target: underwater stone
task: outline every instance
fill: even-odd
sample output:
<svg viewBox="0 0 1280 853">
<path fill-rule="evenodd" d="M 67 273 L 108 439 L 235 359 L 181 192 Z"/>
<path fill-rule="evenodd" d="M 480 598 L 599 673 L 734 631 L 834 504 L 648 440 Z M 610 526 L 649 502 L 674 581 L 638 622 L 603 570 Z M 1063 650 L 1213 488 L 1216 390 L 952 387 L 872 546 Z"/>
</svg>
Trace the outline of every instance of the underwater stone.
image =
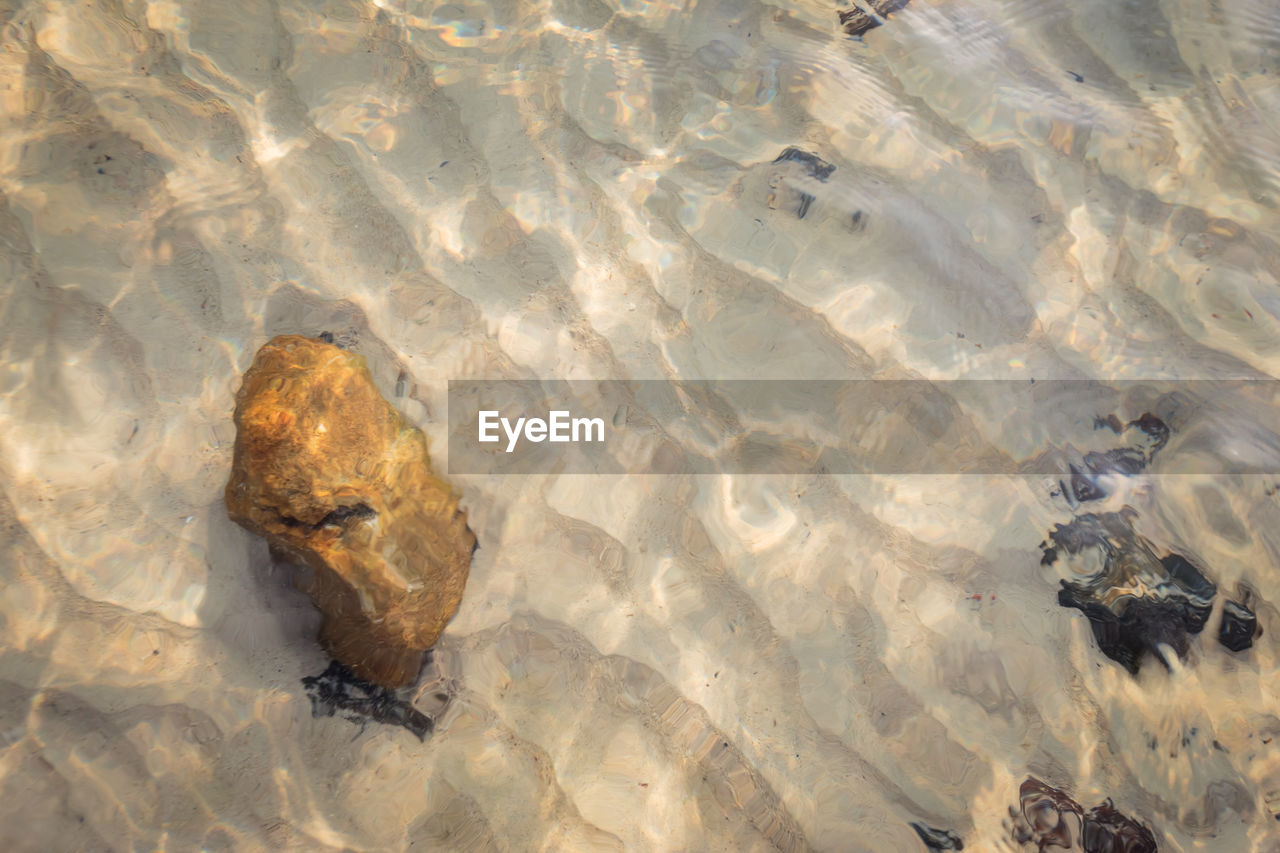
<svg viewBox="0 0 1280 853">
<path fill-rule="evenodd" d="M 1183 601 L 1184 607 L 1182 613 L 1183 623 L 1188 633 L 1197 634 L 1201 632 L 1211 612 L 1213 599 L 1217 592 L 1216 586 L 1210 581 L 1181 554 L 1171 553 L 1160 559 L 1161 564 L 1181 590 L 1186 592 L 1187 596 Z"/>
<path fill-rule="evenodd" d="M 232 473 L 224 494 L 230 518 L 267 540 L 274 549 L 313 569 L 309 592 L 324 618 L 319 639 L 322 645 L 357 677 L 386 688 L 400 686 L 416 678 L 424 651 L 432 647 L 460 603 L 476 541 L 453 490 L 431 472 L 426 437 L 381 397 L 362 357 L 319 339 L 291 335 L 275 337 L 260 349 L 244 378 L 234 414 L 237 431 Z"/>
<path fill-rule="evenodd" d="M 860 36 L 871 29 L 881 26 L 880 22 L 863 10 L 857 7 L 846 10 L 838 10 L 839 23 L 846 33 L 851 36 Z"/>
<path fill-rule="evenodd" d="M 1040 851 L 1058 848 L 1070 850 L 1081 849 L 1087 853 L 1157 853 L 1157 844 L 1151 830 L 1116 810 L 1109 799 L 1087 811 L 1063 790 L 1048 785 L 1030 776 L 1020 787 L 1020 820 L 1014 828 L 1015 840 L 1024 845 L 1036 845 Z"/>
<path fill-rule="evenodd" d="M 817 180 L 825 182 L 836 169 L 835 165 L 827 162 L 815 154 L 796 147 L 791 146 L 784 149 L 772 162 L 775 164 L 785 162 L 797 162 L 804 165 L 808 174 Z"/>
<path fill-rule="evenodd" d="M 1148 458 L 1165 446 L 1171 434 L 1171 429 L 1162 419 L 1148 412 L 1143 414 L 1137 420 L 1129 422 L 1128 427 L 1135 427 L 1147 436 L 1150 442 L 1148 453 Z"/>
<path fill-rule="evenodd" d="M 897 12 L 905 8 L 908 4 L 910 0 L 869 0 L 869 4 L 876 13 L 880 16 L 887 19 Z"/>
<path fill-rule="evenodd" d="M 929 849 L 942 851 L 949 850 L 962 851 L 964 847 L 963 841 L 955 832 L 931 827 L 919 822 L 914 821 L 909 824 Z"/>
<path fill-rule="evenodd" d="M 1145 470 L 1156 454 L 1168 441 L 1170 429 L 1161 419 L 1150 413 L 1145 413 L 1137 419 L 1123 424 L 1116 415 L 1095 419 L 1095 429 L 1108 428 L 1119 434 L 1134 428 L 1143 435 L 1136 446 L 1124 447 L 1102 452 L 1091 452 L 1085 455 L 1082 469 L 1074 465 L 1069 466 L 1071 488 L 1069 494 L 1079 503 L 1103 499 L 1109 494 L 1099 478 L 1105 475 L 1133 476 Z"/>
<path fill-rule="evenodd" d="M 317 676 L 304 677 L 302 681 L 305 690 L 312 703 L 312 717 L 339 716 L 363 727 L 369 722 L 401 727 L 415 735 L 422 742 L 434 731 L 434 721 L 400 698 L 392 691 L 356 677 L 338 661 L 331 661 L 325 672 Z"/>
<path fill-rule="evenodd" d="M 1092 479 L 1072 464 L 1069 469 L 1071 477 L 1071 494 L 1077 502 L 1085 502 L 1102 499 L 1106 496 L 1107 492 Z"/>
<path fill-rule="evenodd" d="M 822 183 L 837 169 L 835 165 L 827 162 L 814 154 L 795 147 L 787 147 L 774 159 L 773 164 L 791 161 L 803 164 L 808 175 Z M 803 220 L 816 196 L 800 191 L 800 204 L 797 210 L 797 217 Z"/>
<path fill-rule="evenodd" d="M 1063 551 L 1081 567 L 1074 581 L 1062 580 L 1058 598 L 1060 606 L 1080 609 L 1089 619 L 1094 636 L 1102 652 L 1136 675 L 1145 651 L 1156 653 L 1161 645 L 1170 646 L 1181 658 L 1188 652 L 1188 636 L 1201 632 L 1210 612 L 1217 588 L 1185 558 L 1175 553 L 1158 560 L 1149 542 L 1134 531 L 1127 513 L 1083 514 L 1067 525 L 1058 525 L 1050 535 L 1053 545 L 1045 550 L 1042 564 L 1052 564 Z M 1097 567 L 1085 572 L 1085 564 Z"/>
<path fill-rule="evenodd" d="M 1219 642 L 1229 650 L 1237 652 L 1250 648 L 1257 629 L 1257 618 L 1255 613 L 1243 604 L 1229 600 L 1224 603 L 1224 610 L 1218 636 Z"/>
</svg>

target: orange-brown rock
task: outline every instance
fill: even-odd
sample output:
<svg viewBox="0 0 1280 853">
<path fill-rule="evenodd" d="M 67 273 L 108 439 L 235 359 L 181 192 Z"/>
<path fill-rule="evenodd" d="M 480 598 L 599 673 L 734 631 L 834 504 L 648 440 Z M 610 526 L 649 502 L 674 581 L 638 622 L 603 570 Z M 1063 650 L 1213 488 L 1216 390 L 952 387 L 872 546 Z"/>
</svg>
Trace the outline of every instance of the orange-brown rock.
<svg viewBox="0 0 1280 853">
<path fill-rule="evenodd" d="M 423 651 L 433 646 L 460 603 L 475 543 L 455 492 L 431 472 L 426 437 L 380 395 L 362 357 L 317 339 L 288 335 L 276 337 L 260 349 L 239 390 L 235 415 L 237 432 L 232 473 L 224 494 L 230 518 L 312 569 L 311 597 L 324 616 L 319 642 L 359 677 L 392 688 L 416 678 Z"/>
</svg>

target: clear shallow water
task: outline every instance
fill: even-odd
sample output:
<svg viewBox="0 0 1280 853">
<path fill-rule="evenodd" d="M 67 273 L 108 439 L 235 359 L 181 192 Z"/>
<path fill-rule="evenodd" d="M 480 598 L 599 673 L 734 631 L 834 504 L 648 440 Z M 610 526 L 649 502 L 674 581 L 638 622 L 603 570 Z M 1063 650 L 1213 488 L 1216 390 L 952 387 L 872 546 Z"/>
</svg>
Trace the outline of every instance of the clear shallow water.
<svg viewBox="0 0 1280 853">
<path fill-rule="evenodd" d="M 1280 849 L 1280 703 L 1274 646 L 1280 529 L 1273 478 L 1163 476 L 1129 480 L 1105 506 L 1132 505 L 1149 541 L 1196 558 L 1224 592 L 1252 589 L 1263 633 L 1248 652 L 1233 656 L 1202 635 L 1171 673 L 1151 662 L 1134 678 L 1100 654 L 1080 614 L 1056 606 L 1057 570 L 1039 565 L 1039 541 L 1073 513 L 1046 477 L 457 477 L 481 544 L 463 604 L 424 679 L 423 707 L 440 685 L 455 696 L 425 744 L 403 730 L 314 717 L 299 678 L 324 670 L 314 610 L 257 542 L 227 520 L 221 497 L 230 462 L 232 397 L 255 350 L 274 333 L 334 331 L 367 356 L 383 390 L 444 449 L 445 381 L 460 378 L 1233 378 L 1278 375 L 1279 24 L 1273 3 L 913 3 L 860 41 L 845 37 L 829 4 L 548 4 L 30 3 L 0 5 L 0 260 L 0 453 L 6 533 L 0 606 L 0 828 L 9 849 L 425 849 L 922 850 L 909 820 L 953 829 L 975 850 L 1015 849 L 1006 823 L 1021 780 L 1033 773 L 1091 806 L 1105 797 L 1154 828 L 1163 851 Z M 1187 416 L 1156 473 L 1175 471 L 1206 442 L 1252 447 L 1275 426 L 1274 409 L 1239 401 Z M 779 153 L 793 145 L 836 167 L 823 181 Z M 994 447 L 1026 453 L 1018 438 L 981 432 Z"/>
</svg>

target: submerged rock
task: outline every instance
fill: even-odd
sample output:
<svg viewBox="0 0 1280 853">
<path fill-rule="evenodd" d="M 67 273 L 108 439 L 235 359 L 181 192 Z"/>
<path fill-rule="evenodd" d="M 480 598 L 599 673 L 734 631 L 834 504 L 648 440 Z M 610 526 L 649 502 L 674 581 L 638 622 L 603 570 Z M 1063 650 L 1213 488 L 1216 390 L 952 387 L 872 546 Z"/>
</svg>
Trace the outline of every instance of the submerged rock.
<svg viewBox="0 0 1280 853">
<path fill-rule="evenodd" d="M 835 165 L 827 162 L 813 153 L 805 151 L 797 147 L 791 146 L 784 149 L 772 162 L 775 164 L 785 162 L 797 162 L 803 165 L 809 175 L 817 180 L 825 182 L 836 169 Z"/>
<path fill-rule="evenodd" d="M 905 8 L 908 4 L 910 0 L 869 0 L 869 4 L 876 13 L 882 17 L 888 19 L 895 13 Z"/>
<path fill-rule="evenodd" d="M 807 174 L 818 181 L 825 183 L 837 167 L 814 154 L 793 146 L 784 149 L 772 163 L 776 164 L 786 162 L 796 162 L 803 165 Z M 803 220 L 816 197 L 802 190 L 799 193 L 800 201 L 796 217 Z"/>
<path fill-rule="evenodd" d="M 1086 853 L 1155 853 L 1158 849 L 1154 836 L 1149 829 L 1116 810 L 1109 799 L 1087 811 L 1065 792 L 1030 776 L 1020 787 L 1020 805 L 1015 815 L 1018 819 L 1013 829 L 1015 840 L 1024 845 L 1035 845 L 1042 851 L 1051 849 L 1082 850 Z"/>
<path fill-rule="evenodd" d="M 312 703 L 312 717 L 339 716 L 362 727 L 371 722 L 402 727 L 423 741 L 434 731 L 434 721 L 390 690 L 357 677 L 335 659 L 321 675 L 304 677 L 302 681 L 305 690 Z"/>
<path fill-rule="evenodd" d="M 1239 652 L 1250 648 L 1257 629 L 1257 615 L 1245 605 L 1239 602 L 1228 600 L 1224 605 L 1222 621 L 1219 628 L 1218 640 L 1223 646 L 1232 651 Z"/>
<path fill-rule="evenodd" d="M 1188 636 L 1202 631 L 1211 610 L 1217 588 L 1185 558 L 1175 553 L 1157 559 L 1149 542 L 1133 529 L 1128 513 L 1083 514 L 1067 525 L 1058 525 L 1050 535 L 1053 545 L 1045 549 L 1042 564 L 1053 564 L 1061 552 L 1066 554 L 1078 580 L 1062 580 L 1058 598 L 1060 606 L 1078 608 L 1089 618 L 1094 636 L 1102 652 L 1136 674 L 1145 651 L 1152 651 L 1160 661 L 1159 647 L 1166 644 L 1182 658 L 1188 651 Z"/>
<path fill-rule="evenodd" d="M 1189 649 L 1189 637 L 1205 629 L 1218 588 L 1184 556 L 1174 553 L 1156 559 L 1151 544 L 1132 529 L 1133 510 L 1128 508 L 1119 513 L 1084 514 L 1065 525 L 1058 525 L 1050 535 L 1052 545 L 1043 544 L 1042 565 L 1052 565 L 1065 554 L 1075 579 L 1062 581 L 1058 597 L 1059 605 L 1079 609 L 1088 617 L 1094 637 L 1103 653 L 1136 674 L 1147 650 L 1154 652 L 1159 660 L 1168 663 L 1158 650 L 1165 645 L 1183 658 Z M 1108 496 L 1104 475 L 1132 476 L 1145 470 L 1171 437 L 1172 429 L 1160 418 L 1147 412 L 1134 421 L 1122 422 L 1116 414 L 1095 418 L 1094 429 L 1107 429 L 1129 438 L 1131 446 L 1086 454 L 1081 465 L 1070 464 L 1070 488 L 1060 480 L 1061 493 L 1074 505 Z M 1257 615 L 1243 602 L 1226 600 L 1217 632 L 1218 643 L 1236 653 L 1250 648 L 1257 630 Z"/>
<path fill-rule="evenodd" d="M 887 20 L 895 13 L 905 8 L 910 0 L 865 0 L 879 18 L 873 16 L 863 9 L 856 6 L 843 10 L 837 10 L 839 22 L 846 33 L 852 36 L 860 36 L 871 29 L 882 26 L 882 19 Z"/>
<path fill-rule="evenodd" d="M 861 36 L 871 29 L 881 26 L 881 22 L 861 8 L 855 6 L 846 10 L 838 10 L 838 16 L 839 22 L 844 31 L 851 36 Z"/>
<path fill-rule="evenodd" d="M 362 357 L 319 339 L 279 335 L 261 348 L 244 378 L 234 414 L 237 432 L 232 473 L 224 494 L 231 519 L 268 540 L 275 549 L 312 568 L 311 597 L 324 616 L 319 642 L 358 678 L 386 687 L 402 686 L 416 677 L 424 651 L 432 646 L 459 606 L 476 541 L 459 506 L 457 495 L 431 471 L 425 436 L 380 396 Z"/>
<path fill-rule="evenodd" d="M 1165 422 L 1151 413 L 1145 413 L 1137 419 L 1124 424 L 1116 415 L 1095 419 L 1095 429 L 1108 428 L 1120 435 L 1128 433 L 1136 436 L 1134 445 L 1102 452 L 1090 452 L 1083 457 L 1083 466 L 1069 465 L 1070 489 L 1060 483 L 1064 493 L 1069 495 L 1078 503 L 1103 499 L 1108 493 L 1101 479 L 1106 475 L 1132 476 L 1144 471 L 1154 458 L 1155 454 L 1166 445 L 1171 431 Z"/>
<path fill-rule="evenodd" d="M 954 832 L 947 830 L 933 828 L 922 823 L 912 821 L 910 825 L 928 849 L 941 851 L 950 850 L 961 851 L 965 848 L 962 839 Z"/>
</svg>

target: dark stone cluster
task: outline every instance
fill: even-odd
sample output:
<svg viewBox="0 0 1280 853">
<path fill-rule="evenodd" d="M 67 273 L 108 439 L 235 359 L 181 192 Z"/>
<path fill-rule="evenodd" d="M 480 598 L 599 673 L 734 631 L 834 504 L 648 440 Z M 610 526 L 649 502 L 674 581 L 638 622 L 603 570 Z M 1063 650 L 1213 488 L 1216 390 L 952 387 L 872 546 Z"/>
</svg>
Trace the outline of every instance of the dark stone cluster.
<svg viewBox="0 0 1280 853">
<path fill-rule="evenodd" d="M 1019 804 L 1009 809 L 1011 822 L 1005 824 L 1015 845 L 1044 852 L 1050 850 L 1082 850 L 1086 853 L 1157 853 L 1158 847 L 1154 834 L 1149 828 L 1117 810 L 1110 798 L 1088 810 L 1063 790 L 1053 787 L 1033 777 L 1028 777 L 1019 788 Z M 963 851 L 964 843 L 957 833 L 913 821 L 909 824 L 929 851 Z"/>
<path fill-rule="evenodd" d="M 1058 524 L 1043 547 L 1042 565 L 1053 565 L 1059 557 L 1092 557 L 1099 568 L 1073 581 L 1063 580 L 1058 595 L 1059 605 L 1081 610 L 1089 620 L 1093 634 L 1102 652 L 1136 675 L 1148 650 L 1164 663 L 1158 651 L 1161 645 L 1173 649 L 1180 658 L 1188 653 L 1190 636 L 1201 633 L 1210 617 L 1218 590 L 1205 574 L 1184 556 L 1173 552 L 1157 559 L 1152 545 L 1132 528 L 1133 511 L 1128 509 L 1120 513 L 1082 514 L 1063 526 Z M 1145 470 L 1173 433 L 1166 422 L 1150 412 L 1126 423 L 1113 414 L 1095 419 L 1095 429 L 1107 429 L 1129 440 L 1128 446 L 1085 454 L 1080 464 L 1069 465 L 1069 482 L 1060 482 L 1061 492 L 1074 506 L 1107 497 L 1106 475 L 1132 476 Z M 1257 617 L 1244 601 L 1226 600 L 1216 638 L 1226 648 L 1237 653 L 1250 647 L 1257 630 Z"/>
<path fill-rule="evenodd" d="M 1036 845 L 1039 850 L 1058 849 L 1082 849 L 1087 853 L 1156 853 L 1158 846 L 1151 830 L 1115 809 L 1111 801 L 1107 800 L 1087 811 L 1068 794 L 1030 776 L 1021 786 L 1019 808 L 1014 813 L 1013 837 L 1016 842 L 1025 845 Z"/>
<path fill-rule="evenodd" d="M 1051 545 L 1045 545 L 1041 564 L 1051 565 L 1062 555 L 1077 557 L 1091 553 L 1097 558 L 1101 568 L 1074 581 L 1062 580 L 1057 602 L 1062 606 L 1081 610 L 1090 621 L 1092 632 L 1102 652 L 1136 675 L 1146 651 L 1163 661 L 1157 650 L 1163 645 L 1173 649 L 1182 658 L 1188 653 L 1190 636 L 1202 632 L 1211 614 L 1218 587 L 1184 556 L 1172 552 L 1158 559 L 1150 542 L 1133 530 L 1130 513 L 1083 514 L 1067 525 L 1057 525 L 1050 535 Z M 1217 639 L 1232 652 L 1250 648 L 1257 624 L 1256 615 L 1241 602 L 1226 601 Z"/>
</svg>

